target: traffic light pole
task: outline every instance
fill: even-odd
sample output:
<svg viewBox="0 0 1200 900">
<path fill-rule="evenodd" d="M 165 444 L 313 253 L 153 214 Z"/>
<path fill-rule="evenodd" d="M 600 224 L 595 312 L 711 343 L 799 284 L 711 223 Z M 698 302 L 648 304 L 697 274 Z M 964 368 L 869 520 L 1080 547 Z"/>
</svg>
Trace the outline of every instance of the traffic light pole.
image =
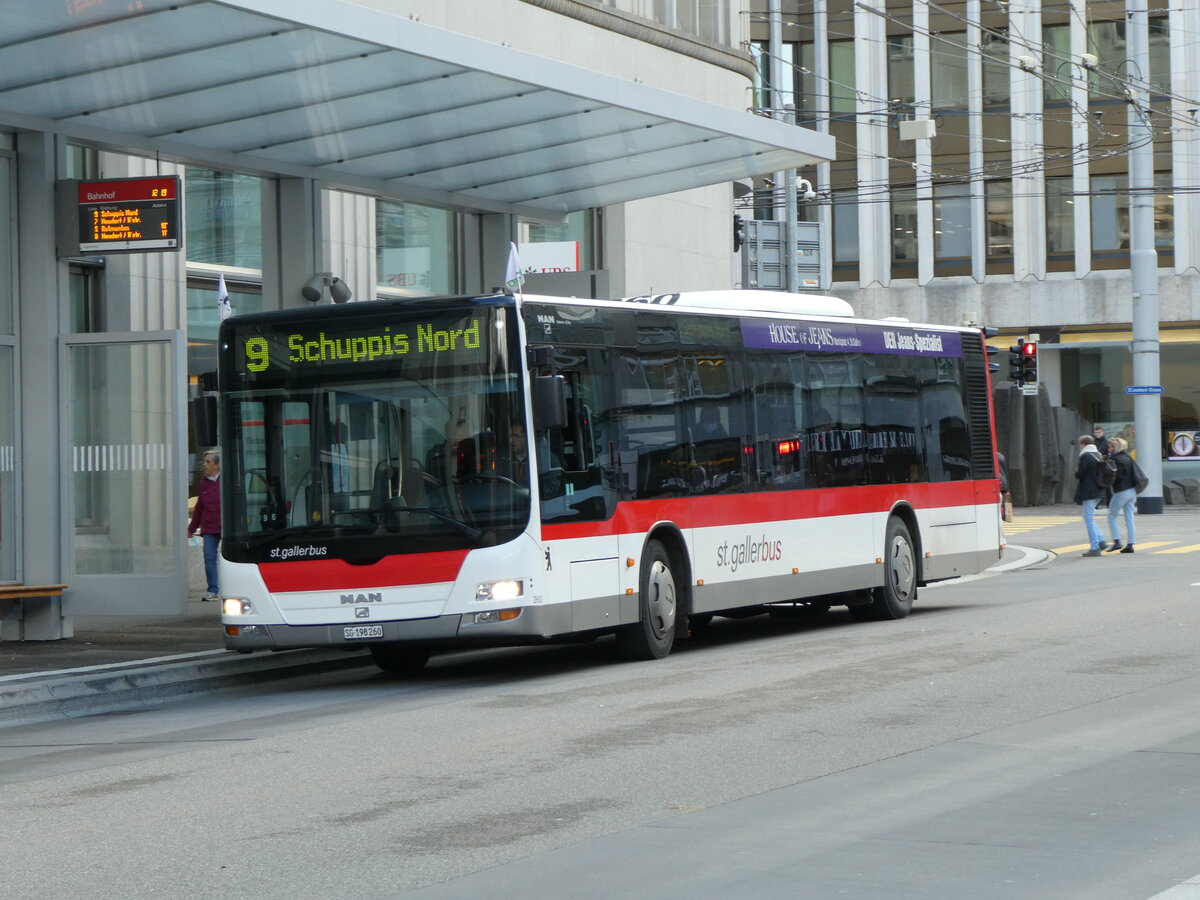
<svg viewBox="0 0 1200 900">
<path fill-rule="evenodd" d="M 1132 294 L 1132 380 L 1135 387 L 1157 387 L 1160 383 L 1158 276 L 1154 231 L 1153 135 L 1151 127 L 1148 82 L 1150 72 L 1147 0 L 1127 0 L 1128 91 L 1130 222 L 1130 247 Z M 1159 392 L 1133 393 L 1137 459 L 1150 480 L 1146 490 L 1136 498 L 1138 513 L 1162 514 L 1163 510 L 1161 401 Z"/>
</svg>

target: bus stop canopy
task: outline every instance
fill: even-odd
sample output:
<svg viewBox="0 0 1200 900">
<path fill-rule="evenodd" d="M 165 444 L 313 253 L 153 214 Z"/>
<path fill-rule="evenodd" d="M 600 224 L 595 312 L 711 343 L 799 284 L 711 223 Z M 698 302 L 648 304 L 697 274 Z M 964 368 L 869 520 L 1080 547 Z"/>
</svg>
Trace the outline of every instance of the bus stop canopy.
<svg viewBox="0 0 1200 900">
<path fill-rule="evenodd" d="M 512 213 L 536 219 L 806 165 L 834 157 L 832 137 L 337 0 L 59 0 L 55 3 L 0 1 L 5 28 L 0 43 L 0 126 L 56 133 L 88 145 L 253 173 L 316 178 L 331 186 L 467 210 Z"/>
</svg>

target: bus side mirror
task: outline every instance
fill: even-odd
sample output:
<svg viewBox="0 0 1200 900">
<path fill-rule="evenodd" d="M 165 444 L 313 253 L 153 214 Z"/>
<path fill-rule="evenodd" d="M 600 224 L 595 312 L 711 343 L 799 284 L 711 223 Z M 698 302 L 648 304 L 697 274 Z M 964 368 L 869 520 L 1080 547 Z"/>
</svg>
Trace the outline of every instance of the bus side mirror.
<svg viewBox="0 0 1200 900">
<path fill-rule="evenodd" d="M 197 445 L 201 447 L 212 447 L 218 445 L 217 414 L 217 398 L 213 396 L 199 396 L 192 401 L 193 429 Z"/>
<path fill-rule="evenodd" d="M 565 377 L 561 375 L 539 375 L 534 378 L 533 408 L 534 428 L 538 431 L 564 428 L 567 423 L 567 409 L 565 387 Z"/>
</svg>

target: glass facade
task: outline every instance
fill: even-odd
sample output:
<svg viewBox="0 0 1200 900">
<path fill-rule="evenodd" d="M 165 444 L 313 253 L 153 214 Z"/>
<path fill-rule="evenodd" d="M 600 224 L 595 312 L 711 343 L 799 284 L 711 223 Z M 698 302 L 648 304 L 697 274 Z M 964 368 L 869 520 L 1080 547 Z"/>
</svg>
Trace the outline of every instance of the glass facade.
<svg viewBox="0 0 1200 900">
<path fill-rule="evenodd" d="M 0 284 L 3 288 L 7 299 L 0 303 L 0 335 L 14 335 L 14 305 L 13 298 L 15 294 L 15 244 L 13 230 L 15 215 L 13 176 L 13 161 L 11 156 L 6 153 L 0 155 Z"/>
<path fill-rule="evenodd" d="M 0 346 L 0 582 L 15 582 L 18 578 L 17 551 L 19 533 L 17 515 L 17 500 L 18 496 L 16 469 L 16 429 L 14 400 L 17 388 L 14 370 L 15 349 L 11 346 Z"/>
<path fill-rule="evenodd" d="M 68 442 L 71 449 L 70 478 L 75 534 L 72 574 L 89 575 L 170 574 L 180 523 L 169 521 L 172 494 L 173 386 L 163 373 L 171 371 L 169 343 L 79 345 L 70 347 L 67 378 L 71 413 Z"/>
<path fill-rule="evenodd" d="M 262 270 L 262 214 L 261 181 L 257 177 L 187 166 L 184 182 L 186 221 L 185 244 L 188 262 Z"/>
<path fill-rule="evenodd" d="M 413 203 L 378 200 L 376 204 L 376 237 L 377 283 L 384 293 L 391 296 L 456 293 L 459 289 L 457 273 L 458 247 L 455 215 L 449 211 Z"/>
</svg>

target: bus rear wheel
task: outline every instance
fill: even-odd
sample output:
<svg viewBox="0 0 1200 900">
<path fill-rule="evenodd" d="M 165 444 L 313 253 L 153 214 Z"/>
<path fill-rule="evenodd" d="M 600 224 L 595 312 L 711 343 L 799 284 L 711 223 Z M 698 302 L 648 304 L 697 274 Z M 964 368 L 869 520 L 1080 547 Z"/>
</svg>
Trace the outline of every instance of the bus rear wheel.
<svg viewBox="0 0 1200 900">
<path fill-rule="evenodd" d="M 883 562 L 884 568 L 884 582 L 882 587 L 873 589 L 873 600 L 869 604 L 849 607 L 851 614 L 856 618 L 864 620 L 891 620 L 905 618 L 910 612 L 917 593 L 917 557 L 910 533 L 904 522 L 898 518 L 892 517 L 888 523 Z"/>
<path fill-rule="evenodd" d="M 671 568 L 671 559 L 664 546 L 655 540 L 647 544 L 640 576 L 639 591 L 639 622 L 621 627 L 616 633 L 617 650 L 622 657 L 632 660 L 660 659 L 668 655 L 673 646 L 677 605 L 676 583 Z"/>
<path fill-rule="evenodd" d="M 424 668 L 430 657 L 430 652 L 395 644 L 377 644 L 369 647 L 373 661 L 382 671 L 398 674 L 412 674 L 418 672 Z"/>
</svg>

